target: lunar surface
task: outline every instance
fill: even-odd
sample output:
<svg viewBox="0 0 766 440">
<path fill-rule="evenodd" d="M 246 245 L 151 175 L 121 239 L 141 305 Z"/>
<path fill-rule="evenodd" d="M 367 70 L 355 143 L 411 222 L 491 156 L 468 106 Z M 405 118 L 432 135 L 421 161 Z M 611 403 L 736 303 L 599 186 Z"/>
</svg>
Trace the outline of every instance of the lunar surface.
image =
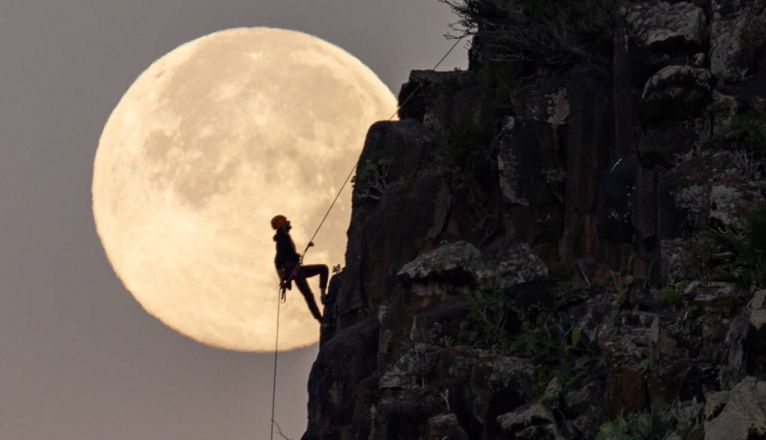
<svg viewBox="0 0 766 440">
<path fill-rule="evenodd" d="M 100 139 L 94 165 L 93 209 L 97 230 L 115 272 L 145 310 L 179 332 L 208 345 L 242 351 L 273 350 L 279 282 L 273 264 L 275 246 L 269 221 L 275 214 L 284 214 L 291 220 L 297 249 L 301 252 L 358 157 L 367 131 L 374 121 L 388 119 L 396 109 L 396 101 L 388 88 L 360 61 L 338 47 L 307 34 L 270 28 L 240 28 L 215 33 L 184 44 L 152 64 L 129 88 L 109 118 Z M 306 263 L 342 264 L 350 215 L 350 192 L 348 187 L 306 258 Z M 293 288 L 281 310 L 280 348 L 284 350 L 310 345 L 318 340 L 319 325 L 310 314 L 297 288 Z M 318 279 L 309 280 L 318 300 Z"/>
</svg>

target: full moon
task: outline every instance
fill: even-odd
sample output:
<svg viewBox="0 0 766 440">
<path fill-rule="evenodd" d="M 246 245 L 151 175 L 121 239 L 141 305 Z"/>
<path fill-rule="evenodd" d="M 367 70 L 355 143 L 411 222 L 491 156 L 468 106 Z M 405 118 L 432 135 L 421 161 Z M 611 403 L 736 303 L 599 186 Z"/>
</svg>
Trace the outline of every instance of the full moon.
<svg viewBox="0 0 766 440">
<path fill-rule="evenodd" d="M 390 90 L 362 62 L 340 48 L 308 34 L 271 28 L 240 28 L 218 32 L 184 44 L 157 60 L 136 79 L 112 112 L 102 133 L 95 158 L 92 189 L 95 224 L 108 258 L 120 280 L 147 312 L 182 334 L 209 345 L 240 351 L 265 351 L 274 349 L 278 287 L 274 262 L 275 246 L 269 220 L 278 213 L 290 218 L 298 251 L 302 251 L 359 155 L 370 124 L 390 117 L 398 105 Z M 346 189 L 305 259 L 306 264 L 342 265 L 352 197 Z M 280 350 L 308 346 L 318 340 L 319 328 L 295 286 L 280 309 Z M 319 302 L 317 278 L 308 279 Z"/>
</svg>

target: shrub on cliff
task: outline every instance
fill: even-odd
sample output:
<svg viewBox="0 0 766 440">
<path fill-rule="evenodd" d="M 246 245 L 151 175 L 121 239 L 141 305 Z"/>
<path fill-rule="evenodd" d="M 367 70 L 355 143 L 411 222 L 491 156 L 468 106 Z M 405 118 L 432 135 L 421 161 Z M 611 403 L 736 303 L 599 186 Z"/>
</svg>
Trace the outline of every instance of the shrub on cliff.
<svg viewBox="0 0 766 440">
<path fill-rule="evenodd" d="M 570 0 L 439 0 L 452 8 L 460 20 L 452 26 L 461 35 L 481 34 L 481 40 L 473 42 L 487 52 L 489 61 L 496 62 L 530 62 L 537 65 L 559 67 L 582 62 L 608 65 L 611 59 L 612 37 L 616 14 L 621 0 L 582 0 L 574 2 Z"/>
<path fill-rule="evenodd" d="M 736 256 L 734 261 L 725 266 L 726 269 L 733 278 L 746 286 L 754 285 L 760 287 L 766 287 L 766 203 L 761 203 L 758 207 L 752 210 L 747 217 L 747 228 L 744 237 L 737 237 L 730 234 L 717 234 L 718 242 L 726 248 L 734 252 Z"/>
<path fill-rule="evenodd" d="M 730 126 L 726 131 L 717 134 L 707 141 L 705 147 L 712 149 L 725 149 L 734 150 L 743 149 L 755 153 L 760 158 L 766 157 L 766 111 L 760 110 L 748 110 L 737 115 L 733 118 Z"/>
<path fill-rule="evenodd" d="M 766 203 L 762 203 L 749 212 L 746 221 L 747 226 L 744 234 L 738 235 L 733 233 L 714 230 L 708 231 L 697 238 L 686 263 L 689 267 L 691 273 L 697 273 L 702 279 L 709 280 L 734 281 L 745 287 L 755 286 L 760 287 L 766 287 Z"/>
</svg>

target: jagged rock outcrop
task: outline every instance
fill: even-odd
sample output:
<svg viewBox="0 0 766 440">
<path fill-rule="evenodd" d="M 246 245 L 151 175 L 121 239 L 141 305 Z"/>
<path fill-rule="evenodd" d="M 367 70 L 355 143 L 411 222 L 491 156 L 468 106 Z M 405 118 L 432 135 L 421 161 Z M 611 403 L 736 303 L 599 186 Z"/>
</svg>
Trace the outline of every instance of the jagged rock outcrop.
<svg viewBox="0 0 766 440">
<path fill-rule="evenodd" d="M 473 18 L 477 26 L 469 71 L 414 71 L 400 93 L 400 121 L 376 123 L 369 132 L 356 176 L 345 268 L 333 278 L 325 307 L 320 350 L 309 380 L 309 424 L 303 440 L 334 439 L 567 439 L 671 438 L 676 439 L 762 438 L 766 371 L 766 190 L 766 4 L 763 0 L 633 1 L 619 5 L 607 21 L 596 13 L 609 1 L 593 0 L 593 17 L 581 16 L 563 1 L 564 16 L 531 7 L 533 0 L 481 0 Z M 512 26 L 520 20 L 530 25 L 543 48 L 520 42 Z M 595 40 L 598 54 L 582 54 L 582 43 Z M 543 54 L 556 56 L 555 62 L 534 58 Z M 612 41 L 609 54 L 600 45 Z"/>
</svg>

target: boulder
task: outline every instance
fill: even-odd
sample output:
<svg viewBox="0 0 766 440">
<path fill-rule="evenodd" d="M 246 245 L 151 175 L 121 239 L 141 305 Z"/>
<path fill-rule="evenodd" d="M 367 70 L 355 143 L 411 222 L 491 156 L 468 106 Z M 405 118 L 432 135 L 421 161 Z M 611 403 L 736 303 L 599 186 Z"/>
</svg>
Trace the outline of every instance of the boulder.
<svg viewBox="0 0 766 440">
<path fill-rule="evenodd" d="M 516 244 L 500 251 L 492 258 L 485 257 L 476 247 L 469 243 L 461 241 L 442 245 L 419 256 L 402 267 L 396 275 L 412 286 L 416 295 L 425 296 L 440 294 L 468 293 L 479 285 L 500 289 L 507 289 L 517 285 L 537 280 L 548 276 L 548 267 L 531 249 L 526 243 Z"/>
<path fill-rule="evenodd" d="M 732 392 L 727 390 L 709 393 L 705 397 L 705 419 L 708 420 L 718 417 L 731 398 Z"/>
<path fill-rule="evenodd" d="M 633 47 L 636 61 L 652 68 L 657 69 L 674 62 L 684 61 L 688 59 L 688 54 L 693 54 L 704 47 L 707 21 L 703 10 L 690 2 L 661 2 L 640 2 L 632 4 L 625 9 L 624 14 L 628 29 L 628 39 Z"/>
<path fill-rule="evenodd" d="M 461 241 L 443 245 L 419 256 L 412 261 L 406 264 L 398 271 L 397 276 L 409 282 L 440 281 L 454 285 L 466 285 L 473 286 L 478 282 L 484 263 L 482 253 L 473 245 L 467 242 Z"/>
<path fill-rule="evenodd" d="M 732 389 L 728 398 L 719 411 L 722 399 L 712 399 L 706 410 L 708 417 L 704 424 L 705 428 L 705 440 L 749 440 L 766 436 L 766 383 L 753 377 L 746 377 Z M 726 398 L 725 394 L 719 397 Z M 714 404 L 716 408 L 711 408 Z"/>
<path fill-rule="evenodd" d="M 644 87 L 642 95 L 643 118 L 648 121 L 661 120 L 681 120 L 696 116 L 711 102 L 713 77 L 708 70 L 689 66 L 677 65 L 671 65 L 662 69 L 650 77 Z"/>
</svg>

